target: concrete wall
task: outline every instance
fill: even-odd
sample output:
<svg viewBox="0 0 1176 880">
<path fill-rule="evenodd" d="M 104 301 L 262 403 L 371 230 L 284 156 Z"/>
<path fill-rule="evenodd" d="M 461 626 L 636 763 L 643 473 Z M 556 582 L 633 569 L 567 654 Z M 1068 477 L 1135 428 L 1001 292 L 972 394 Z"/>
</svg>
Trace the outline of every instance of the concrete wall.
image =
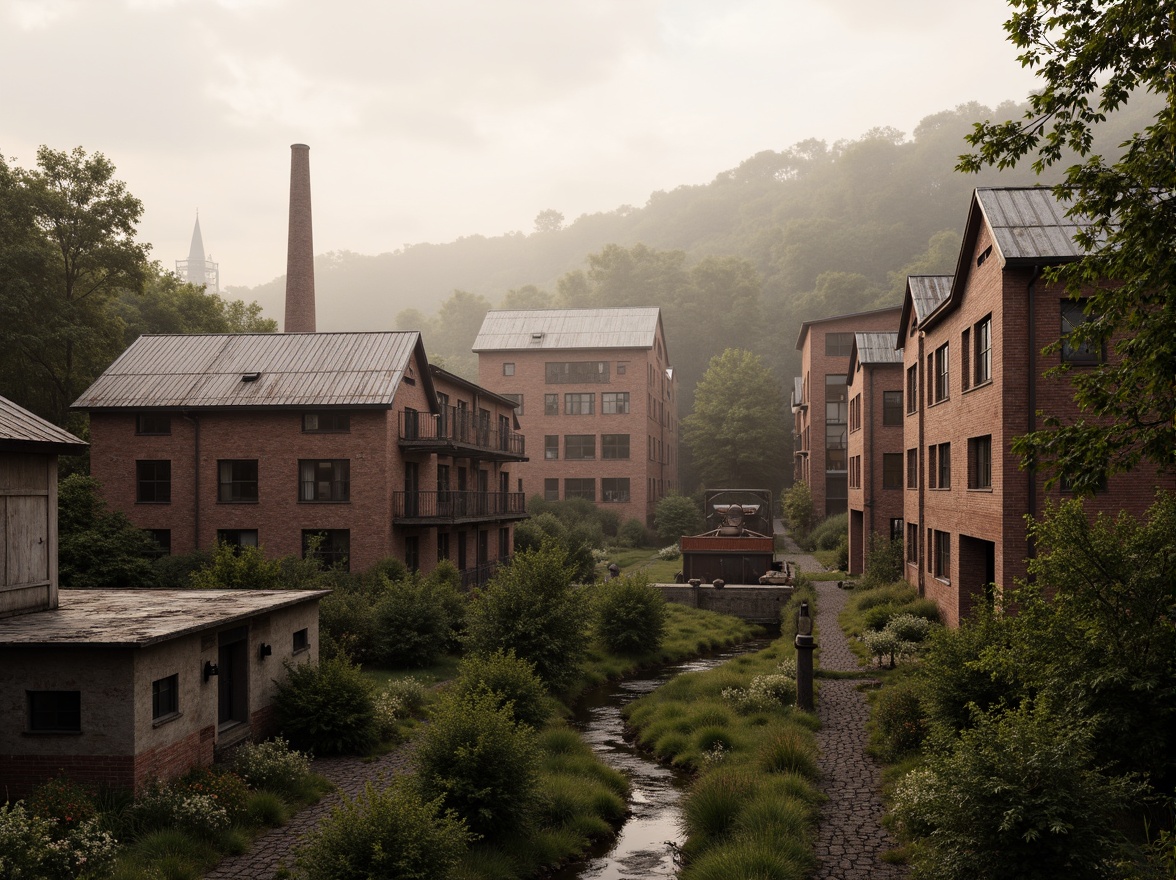
<svg viewBox="0 0 1176 880">
<path fill-rule="evenodd" d="M 710 585 L 701 585 L 695 588 L 687 584 L 654 584 L 666 601 L 730 615 L 757 622 L 774 622 L 779 620 L 780 611 L 789 600 L 793 589 L 789 587 L 736 585 L 717 589 Z"/>
</svg>

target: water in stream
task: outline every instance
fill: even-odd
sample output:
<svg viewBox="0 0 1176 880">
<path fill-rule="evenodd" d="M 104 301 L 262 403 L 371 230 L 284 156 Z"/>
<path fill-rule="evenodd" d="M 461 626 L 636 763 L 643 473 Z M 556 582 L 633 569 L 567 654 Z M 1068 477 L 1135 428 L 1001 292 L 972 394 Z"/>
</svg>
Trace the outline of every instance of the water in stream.
<svg viewBox="0 0 1176 880">
<path fill-rule="evenodd" d="M 676 877 L 675 850 L 684 840 L 679 828 L 679 800 L 689 783 L 690 775 L 657 763 L 624 739 L 621 711 L 625 704 L 649 693 L 678 674 L 713 668 L 736 656 L 765 648 L 771 643 L 771 639 L 757 639 L 726 651 L 661 669 L 648 676 L 607 685 L 588 694 L 579 702 L 572 725 L 607 764 L 624 772 L 631 782 L 630 815 L 614 840 L 602 845 L 585 859 L 570 865 L 552 876 L 558 880 L 641 880 Z"/>
</svg>

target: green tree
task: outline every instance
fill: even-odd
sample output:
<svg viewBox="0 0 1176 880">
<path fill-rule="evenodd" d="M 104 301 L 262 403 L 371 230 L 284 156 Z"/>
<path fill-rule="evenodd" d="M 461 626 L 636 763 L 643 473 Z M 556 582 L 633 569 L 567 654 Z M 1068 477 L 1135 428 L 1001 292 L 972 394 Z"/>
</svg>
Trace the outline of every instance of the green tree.
<svg viewBox="0 0 1176 880">
<path fill-rule="evenodd" d="M 655 509 L 654 522 L 659 540 L 667 544 L 676 543 L 682 536 L 699 534 L 702 530 L 704 523 L 699 503 L 688 497 L 671 493 L 658 501 Z"/>
<path fill-rule="evenodd" d="M 235 546 L 221 541 L 217 547 L 209 564 L 192 573 L 190 580 L 191 587 L 199 589 L 258 589 L 269 590 L 280 589 L 284 586 L 281 576 L 281 564 L 279 560 L 267 558 L 263 547 Z"/>
<path fill-rule="evenodd" d="M 107 510 L 100 496 L 98 481 L 91 477 L 74 474 L 63 478 L 58 484 L 59 580 L 62 587 L 77 588 L 132 588 L 153 586 L 151 558 L 159 553 L 159 547 L 147 533 L 133 525 L 124 514 Z"/>
<path fill-rule="evenodd" d="M 682 421 L 683 439 L 690 448 L 696 471 L 708 487 L 753 488 L 780 484 L 783 480 L 782 439 L 787 429 L 780 386 L 758 356 L 746 350 L 729 349 L 712 359 L 696 390 L 693 411 Z"/>
<path fill-rule="evenodd" d="M 277 332 L 277 321 L 263 317 L 259 303 L 224 299 L 218 294 L 206 292 L 202 286 L 186 283 L 173 273 L 165 271 L 157 262 L 150 265 L 143 289 L 138 293 L 128 290 L 121 290 L 113 306 L 125 325 L 124 341 L 127 346 L 144 333 L 167 333 L 172 334 L 209 333 Z"/>
<path fill-rule="evenodd" d="M 114 177 L 115 167 L 100 153 L 88 154 L 80 147 L 66 153 L 42 146 L 38 151 L 36 170 L 9 169 L 0 159 L 0 212 L 15 237 L 0 236 L 0 266 L 16 268 L 20 273 L 0 280 L 0 371 L 23 405 L 59 424 L 66 424 L 70 404 L 123 348 L 122 324 L 108 306 L 120 290 L 140 291 L 147 276 L 147 246 L 134 240 L 143 205 Z"/>
<path fill-rule="evenodd" d="M 1082 296 L 1088 320 L 1072 333 L 1073 342 L 1100 348 L 1113 343 L 1115 356 L 1071 377 L 1083 416 L 1071 422 L 1048 419 L 1044 428 L 1021 439 L 1013 449 L 1060 474 L 1079 492 L 1095 491 L 1109 473 L 1129 470 L 1145 460 L 1167 469 L 1176 464 L 1176 308 L 1171 279 L 1176 276 L 1176 78 L 1176 23 L 1168 6 L 1139 0 L 1060 0 L 1010 0 L 1014 11 L 1004 26 L 1023 66 L 1034 69 L 1041 83 L 1021 119 L 977 123 L 969 139 L 976 152 L 961 157 L 959 168 L 974 172 L 986 166 L 1011 167 L 1029 157 L 1039 175 L 1077 154 L 1082 160 L 1068 166 L 1054 190 L 1081 228 L 1075 238 L 1086 254 L 1081 260 L 1047 271 L 1046 278 L 1062 281 L 1074 297 Z M 1151 94 L 1164 98 L 1145 128 L 1133 132 L 1121 153 L 1109 158 L 1095 151 L 1095 134 L 1132 103 L 1149 103 Z"/>
<path fill-rule="evenodd" d="M 542 211 L 535 217 L 534 226 L 536 233 L 542 233 L 559 232 L 563 227 L 565 216 L 560 212 L 554 209 L 547 209 Z"/>
</svg>

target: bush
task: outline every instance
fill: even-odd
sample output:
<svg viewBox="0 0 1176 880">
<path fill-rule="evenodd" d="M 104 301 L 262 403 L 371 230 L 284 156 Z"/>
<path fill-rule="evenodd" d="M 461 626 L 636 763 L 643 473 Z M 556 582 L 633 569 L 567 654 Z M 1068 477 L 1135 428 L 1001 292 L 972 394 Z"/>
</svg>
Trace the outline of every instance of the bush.
<svg viewBox="0 0 1176 880">
<path fill-rule="evenodd" d="M 256 789 L 262 788 L 281 793 L 295 791 L 300 781 L 311 772 L 310 756 L 291 748 L 286 740 L 279 737 L 260 743 L 245 743 L 233 751 L 231 768 L 252 787 Z"/>
<path fill-rule="evenodd" d="M 665 601 L 661 593 L 642 577 L 629 576 L 608 581 L 598 586 L 595 593 L 596 631 L 602 642 L 613 652 L 623 654 L 651 653 L 659 650 L 665 633 L 666 617 Z"/>
<path fill-rule="evenodd" d="M 275 590 L 285 586 L 280 577 L 280 564 L 278 560 L 267 559 L 263 547 L 236 546 L 221 542 L 217 547 L 208 565 L 193 572 L 190 577 L 189 586 L 196 589 L 252 589 Z"/>
<path fill-rule="evenodd" d="M 530 820 L 536 804 L 536 784 L 539 758 L 535 735 L 531 727 L 517 724 L 510 709 L 502 705 L 496 695 L 485 692 L 443 695 L 434 706 L 430 724 L 424 729 L 413 757 L 417 781 L 427 801 L 440 800 L 444 809 L 453 811 L 477 836 L 521 830 Z"/>
<path fill-rule="evenodd" d="M 407 782 L 398 781 L 388 789 L 379 790 L 369 782 L 355 799 L 346 798 L 310 833 L 297 851 L 297 862 L 308 880 L 366 880 L 375 876 L 408 880 L 430 880 L 448 875 L 463 855 L 470 841 L 470 835 L 462 822 L 442 812 L 439 800 L 424 800 Z"/>
<path fill-rule="evenodd" d="M 537 674 L 553 690 L 563 689 L 574 680 L 586 655 L 588 611 L 584 592 L 572 586 L 572 572 L 567 563 L 567 553 L 561 548 L 547 543 L 540 551 L 519 553 L 510 566 L 499 571 L 475 597 L 467 614 L 467 646 L 471 653 L 489 655 L 497 651 L 514 652 L 517 657 L 533 663 Z"/>
<path fill-rule="evenodd" d="M 373 686 L 361 673 L 358 667 L 342 659 L 327 659 L 317 665 L 305 663 L 296 666 L 286 663 L 287 680 L 278 684 L 275 703 L 279 728 L 295 748 L 311 751 L 316 754 L 361 753 L 371 748 L 377 740 L 374 709 Z"/>
<path fill-rule="evenodd" d="M 248 787 L 242 777 L 230 770 L 202 768 L 197 768 L 190 771 L 172 785 L 183 792 L 210 796 L 226 813 L 230 824 L 239 823 L 244 817 L 246 807 L 249 797 Z"/>
<path fill-rule="evenodd" d="M 477 693 L 488 693 L 495 697 L 498 706 L 509 706 L 515 720 L 537 729 L 543 726 L 553 708 L 544 685 L 535 672 L 533 664 L 518 658 L 511 652 L 498 651 L 490 655 L 477 655 L 466 657 L 459 663 L 456 681 L 451 688 L 455 698 Z"/>
<path fill-rule="evenodd" d="M 893 686 L 884 688 L 877 694 L 872 714 L 875 730 L 875 750 L 879 758 L 889 764 L 920 750 L 927 736 L 928 724 L 917 688 L 911 682 L 903 682 Z"/>
<path fill-rule="evenodd" d="M 654 517 L 655 528 L 659 540 L 665 543 L 677 543 L 682 536 L 699 534 L 704 529 L 704 522 L 699 504 L 686 496 L 672 494 L 664 497 L 656 505 Z"/>
<path fill-rule="evenodd" d="M 820 522 L 810 534 L 810 542 L 816 550 L 837 550 L 843 538 L 848 542 L 848 514 L 838 514 L 829 517 Z"/>
<path fill-rule="evenodd" d="M 430 666 L 444 652 L 450 639 L 452 624 L 448 607 L 442 596 L 442 591 L 451 588 L 423 580 L 418 576 L 412 576 L 395 583 L 385 582 L 383 593 L 374 610 L 376 625 L 374 659 L 379 665 L 400 668 Z"/>
<path fill-rule="evenodd" d="M 876 533 L 871 533 L 862 577 L 859 582 L 860 586 L 867 589 L 888 585 L 903 580 L 905 559 L 902 539 L 891 539 L 887 536 Z"/>
<path fill-rule="evenodd" d="M 630 518 L 624 522 L 617 533 L 617 543 L 623 547 L 642 547 L 648 545 L 649 533 L 645 525 L 640 519 Z"/>
<path fill-rule="evenodd" d="M 196 837 L 208 839 L 229 828 L 231 823 L 228 811 L 212 793 L 189 790 L 184 784 L 169 785 L 156 781 L 150 785 L 134 803 L 133 811 L 135 825 L 140 832 L 167 829 L 181 830 Z"/>
<path fill-rule="evenodd" d="M 8 880 L 88 880 L 109 876 L 117 851 L 117 845 L 111 834 L 98 830 L 97 819 L 88 819 L 71 828 L 64 828 L 52 820 L 33 815 L 19 802 L 15 804 L 0 804 L 0 876 Z"/>
<path fill-rule="evenodd" d="M 91 791 L 63 774 L 38 786 L 26 800 L 26 807 L 31 815 L 54 822 L 62 829 L 72 829 L 96 817 L 97 810 Z"/>
<path fill-rule="evenodd" d="M 842 535 L 839 540 L 835 548 L 836 553 L 834 563 L 835 570 L 840 571 L 848 571 L 849 565 L 849 544 L 847 535 Z"/>
<path fill-rule="evenodd" d="M 122 588 L 150 583 L 152 572 L 151 559 L 158 555 L 159 548 L 155 541 L 120 512 L 109 512 L 101 499 L 98 480 L 90 477 L 72 473 L 58 483 L 58 518 L 59 540 L 58 550 L 59 582 L 62 587 L 79 588 Z"/>
<path fill-rule="evenodd" d="M 812 532 L 816 520 L 812 496 L 807 483 L 800 481 L 784 492 L 782 498 L 782 507 L 783 515 L 793 534 L 794 539 L 799 543 Z"/>
</svg>

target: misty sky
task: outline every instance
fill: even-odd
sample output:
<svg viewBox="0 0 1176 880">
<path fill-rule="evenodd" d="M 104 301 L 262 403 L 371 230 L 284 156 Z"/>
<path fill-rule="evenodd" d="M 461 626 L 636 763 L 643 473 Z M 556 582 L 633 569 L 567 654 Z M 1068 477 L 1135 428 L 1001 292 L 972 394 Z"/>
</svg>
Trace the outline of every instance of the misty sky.
<svg viewBox="0 0 1176 880">
<path fill-rule="evenodd" d="M 146 208 L 140 234 L 166 268 L 185 257 L 198 208 L 206 248 L 220 264 L 222 285 L 255 285 L 285 273 L 290 143 L 310 144 L 316 250 L 380 253 L 411 243 L 532 230 L 536 213 L 552 207 L 567 217 L 645 203 L 651 191 L 704 182 L 762 149 L 783 149 L 804 138 L 856 138 L 872 126 L 891 125 L 909 134 L 921 117 L 973 100 L 989 105 L 1024 98 L 1033 86 L 1001 29 L 1010 9 L 998 0 L 305 0 L 0 0 L 0 153 L 19 166 L 33 167 L 38 144 L 104 152 Z"/>
</svg>

